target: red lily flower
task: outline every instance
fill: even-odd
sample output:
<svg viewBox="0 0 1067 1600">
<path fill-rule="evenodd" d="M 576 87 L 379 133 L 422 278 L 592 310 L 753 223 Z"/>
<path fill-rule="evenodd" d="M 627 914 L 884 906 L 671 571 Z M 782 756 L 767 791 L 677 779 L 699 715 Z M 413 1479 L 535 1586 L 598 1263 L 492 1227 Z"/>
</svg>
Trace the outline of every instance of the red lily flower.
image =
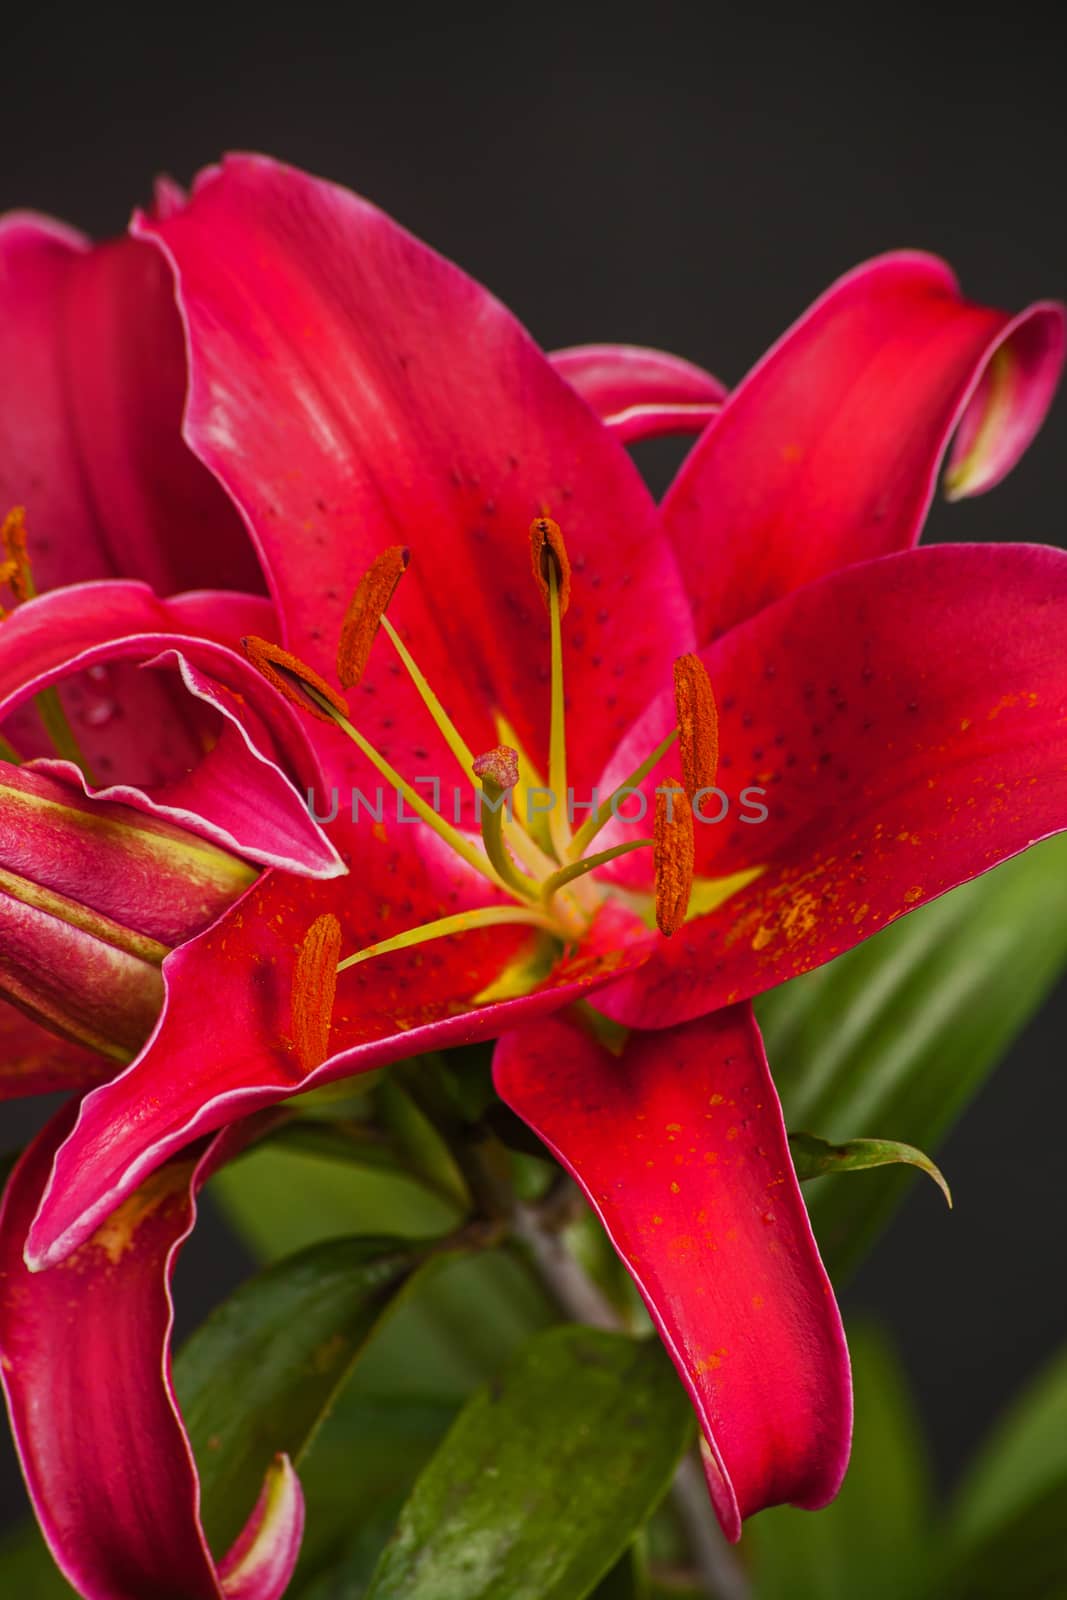
<svg viewBox="0 0 1067 1600">
<path fill-rule="evenodd" d="M 782 1499 L 817 1506 L 834 1495 L 847 1458 L 850 1406 L 842 1328 L 796 1186 L 777 1101 L 747 1000 L 1067 823 L 1067 687 L 1060 643 L 1067 604 L 1067 556 L 1031 545 L 912 550 L 948 440 L 953 493 L 988 488 L 1017 458 L 1040 422 L 1062 361 L 1062 316 L 1045 304 L 1015 319 L 964 302 L 942 264 L 910 253 L 876 261 L 838 283 L 721 407 L 658 512 L 617 437 L 683 420 L 685 406 L 717 406 L 718 387 L 659 358 L 569 353 L 557 371 L 487 293 L 351 194 L 258 158 L 238 157 L 202 176 L 188 205 L 136 223 L 173 265 L 190 356 L 186 443 L 230 493 L 262 558 L 286 648 L 281 685 L 310 668 L 331 680 L 350 595 L 387 550 L 403 543 L 411 561 L 352 701 L 358 756 L 337 713 L 315 743 L 328 783 L 346 794 L 329 834 L 352 874 L 317 884 L 271 870 L 232 912 L 169 957 L 165 1006 L 150 1042 L 123 1074 L 86 1095 L 73 1130 L 24 1185 L 42 1197 L 26 1243 L 29 1266 L 49 1269 L 87 1248 L 148 1175 L 197 1139 L 295 1092 L 437 1046 L 498 1036 L 496 1086 L 577 1177 L 640 1288 L 701 1416 L 712 1499 L 731 1538 L 744 1515 Z M 660 811 L 654 871 L 637 849 L 566 885 L 542 884 L 590 841 L 553 811 L 551 841 L 509 830 L 518 868 L 487 824 L 485 856 L 463 826 L 352 822 L 347 790 L 441 771 L 448 755 L 516 746 L 524 785 L 537 770 L 582 801 L 633 774 L 639 801 L 674 771 L 674 725 L 687 789 L 712 787 L 715 710 L 701 699 L 704 663 L 718 709 L 718 772 L 730 799 L 758 789 L 767 820 L 673 825 Z M 32 685 L 12 667 L 0 714 L 112 647 L 101 630 L 78 659 L 42 632 Z M 562 1009 L 584 996 L 637 1033 L 616 1053 Z M 521 530 L 559 520 L 568 555 L 536 546 L 533 576 Z M 49 599 L 81 618 L 77 590 L 22 607 L 27 634 Z M 334 989 L 326 918 L 337 921 L 347 965 Z M 15 1417 L 36 1376 L 7 1375 Z M 507 791 L 511 776 L 490 762 L 485 786 Z M 19 1322 L 14 1308 L 0 1319 L 0 1347 Z M 52 1524 L 54 1542 L 92 1536 Z M 0 687 L 10 658 L 0 629 Z M 670 940 L 648 924 L 654 903 Z"/>
</svg>

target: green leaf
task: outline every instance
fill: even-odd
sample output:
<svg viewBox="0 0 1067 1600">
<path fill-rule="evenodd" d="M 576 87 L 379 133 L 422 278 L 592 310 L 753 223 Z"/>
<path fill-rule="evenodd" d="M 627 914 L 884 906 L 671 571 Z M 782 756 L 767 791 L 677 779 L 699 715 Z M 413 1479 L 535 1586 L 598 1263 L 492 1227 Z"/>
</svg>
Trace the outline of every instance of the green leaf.
<svg viewBox="0 0 1067 1600">
<path fill-rule="evenodd" d="M 300 1470 L 309 1512 L 298 1580 L 329 1570 L 336 1587 L 321 1591 L 355 1600 L 369 1576 L 415 1479 L 471 1391 L 495 1373 L 538 1331 L 556 1320 L 555 1308 L 510 1253 L 495 1251 L 464 1257 L 442 1257 L 432 1272 L 419 1272 L 372 1334 L 334 1408 L 316 1434 Z"/>
<path fill-rule="evenodd" d="M 845 1141 L 856 1128 L 879 1128 L 924 1150 L 933 1150 L 1067 964 L 1067 834 L 1051 839 L 894 923 L 856 949 L 760 998 L 756 1007 L 789 1127 L 817 1127 L 832 1141 Z M 857 1263 L 904 1194 L 909 1179 L 901 1170 L 886 1170 L 853 1187 L 818 1179 L 806 1198 L 828 1267 L 837 1276 Z"/>
<path fill-rule="evenodd" d="M 986 1442 L 957 1494 L 949 1523 L 948 1551 L 936 1591 L 939 1600 L 999 1600 L 1061 1600 L 1067 1593 L 1067 1351 L 1063 1351 L 1018 1401 Z"/>
<path fill-rule="evenodd" d="M 324 1242 L 279 1263 L 238 1288 L 185 1343 L 174 1364 L 175 1384 L 200 1471 L 207 1534 L 214 1550 L 223 1552 L 240 1530 L 259 1491 L 266 1468 L 276 1451 L 284 1450 L 297 1462 L 385 1308 L 430 1251 L 396 1239 L 351 1238 Z"/>
<path fill-rule="evenodd" d="M 258 1146 L 217 1174 L 210 1186 L 211 1195 L 242 1239 L 262 1262 L 275 1261 L 320 1240 L 331 1237 L 383 1233 L 417 1237 L 445 1231 L 459 1219 L 456 1211 L 400 1172 L 372 1170 L 309 1151 L 269 1142 Z"/>
<path fill-rule="evenodd" d="M 414 1383 L 416 1390 L 465 1397 L 531 1334 L 559 1318 L 554 1306 L 525 1270 L 501 1251 L 470 1257 L 448 1257 L 432 1275 L 421 1275 L 390 1317 L 388 1339 L 374 1339 L 361 1363 L 381 1392 L 399 1392 Z M 456 1213 L 399 1174 L 374 1172 L 287 1148 L 261 1145 L 213 1179 L 211 1193 L 244 1241 L 263 1260 L 275 1260 L 319 1240 L 343 1234 L 388 1232 L 424 1238 L 454 1225 Z"/>
<path fill-rule="evenodd" d="M 367 1600 L 437 1600 L 446 1595 L 472 1600 L 582 1600 L 611 1569 L 666 1490 L 693 1428 L 691 1407 L 658 1340 L 642 1342 L 568 1325 L 535 1336 L 499 1380 L 494 1380 L 471 1399 L 416 1484 L 373 1580 Z"/>
<path fill-rule="evenodd" d="M 856 1399 L 855 1434 L 850 1467 L 840 1494 L 829 1507 L 816 1513 L 783 1507 L 766 1512 L 746 1524 L 742 1548 L 753 1569 L 753 1600 L 910 1600 L 921 1593 L 929 1538 L 931 1497 L 928 1471 L 920 1432 L 899 1365 L 883 1338 L 870 1329 L 849 1330 Z"/>
<path fill-rule="evenodd" d="M 893 1164 L 910 1164 L 927 1173 L 940 1188 L 950 1208 L 952 1204 L 951 1192 L 943 1174 L 933 1161 L 916 1147 L 894 1141 L 874 1139 L 854 1139 L 837 1146 L 806 1132 L 789 1133 L 789 1146 L 798 1178 L 802 1181 L 809 1181 L 826 1174 L 866 1170 Z"/>
</svg>

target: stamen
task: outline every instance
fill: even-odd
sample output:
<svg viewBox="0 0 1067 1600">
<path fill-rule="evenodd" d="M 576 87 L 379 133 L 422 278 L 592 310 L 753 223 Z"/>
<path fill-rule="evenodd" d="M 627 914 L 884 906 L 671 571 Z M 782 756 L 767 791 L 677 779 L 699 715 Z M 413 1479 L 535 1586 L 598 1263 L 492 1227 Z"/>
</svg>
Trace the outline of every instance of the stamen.
<svg viewBox="0 0 1067 1600">
<path fill-rule="evenodd" d="M 550 595 L 551 575 L 554 570 L 559 591 L 560 615 L 565 615 L 570 603 L 571 568 L 560 526 L 550 518 L 542 517 L 534 520 L 530 527 L 531 559 L 533 574 L 547 609 L 551 611 Z"/>
<path fill-rule="evenodd" d="M 551 626 L 551 690 L 549 764 L 548 783 L 554 799 L 549 819 L 549 834 L 558 858 L 563 860 L 570 845 L 571 835 L 565 803 L 561 803 L 567 792 L 567 763 L 561 621 L 569 603 L 571 568 L 558 524 L 546 517 L 533 520 L 530 531 L 532 565 L 535 578 L 548 608 Z"/>
<path fill-rule="evenodd" d="M 640 765 L 625 779 L 586 821 L 575 835 L 568 852 L 570 859 L 578 858 L 613 816 L 616 809 L 627 791 L 637 789 L 670 748 L 678 737 L 679 730 L 675 727 Z"/>
<path fill-rule="evenodd" d="M 399 792 L 416 813 L 450 848 L 498 889 L 506 887 L 484 855 L 461 832 L 446 821 L 403 777 L 352 724 L 347 716 L 337 710 L 333 700 L 326 699 L 310 682 L 304 682 L 303 691 L 326 717 L 342 730 L 394 790 Z"/>
<path fill-rule="evenodd" d="M 558 934 L 557 924 L 545 913 L 532 908 L 508 907 L 489 907 L 448 916 L 412 929 L 371 946 L 343 960 L 336 969 L 339 973 L 372 958 L 455 934 L 498 925 L 515 924 L 528 924 Z"/>
<path fill-rule="evenodd" d="M 348 607 L 341 630 L 337 661 L 338 677 L 343 688 L 348 689 L 358 684 L 362 677 L 379 627 L 398 584 L 408 566 L 409 550 L 399 545 L 385 550 L 366 572 L 357 587 Z"/>
<path fill-rule="evenodd" d="M 300 1064 L 304 1072 L 309 1072 L 326 1060 L 329 1050 L 329 1038 L 336 987 L 341 940 L 341 927 L 336 915 L 325 913 L 315 920 L 305 935 L 294 973 L 291 995 L 292 1028 Z"/>
<path fill-rule="evenodd" d="M 253 666 L 291 703 L 327 722 L 335 721 L 337 715 L 348 716 L 347 702 L 319 674 L 281 647 L 256 636 L 247 636 L 241 640 L 242 649 Z M 325 708 L 313 696 L 313 690 L 329 704 Z"/>
<path fill-rule="evenodd" d="M 657 928 L 668 938 L 684 923 L 694 878 L 695 850 L 693 813 L 685 789 L 676 779 L 657 788 L 654 851 L 655 875 L 655 907 Z"/>
<path fill-rule="evenodd" d="M 25 509 L 16 505 L 8 513 L 0 527 L 0 546 L 5 558 L 0 564 L 0 585 L 7 584 L 16 603 L 20 604 L 37 597 L 29 556 Z M 94 781 L 88 763 L 81 752 L 56 689 L 52 687 L 40 691 L 33 697 L 43 726 L 58 757 L 78 766 L 89 783 Z M 0 741 L 0 751 L 6 759 L 19 759 L 7 741 Z M 7 614 L 0 606 L 0 621 Z"/>
<path fill-rule="evenodd" d="M 386 631 L 423 702 L 465 774 L 469 774 L 475 757 L 444 709 L 433 690 L 387 617 L 383 614 L 380 620 L 382 628 Z"/>
<path fill-rule="evenodd" d="M 618 857 L 638 849 L 652 847 L 655 841 L 651 838 L 640 838 L 608 849 L 565 866 L 545 880 L 542 886 L 542 897 L 547 905 L 559 890 L 568 884 Z"/>
<path fill-rule="evenodd" d="M 684 788 L 691 803 L 699 789 L 713 787 L 716 779 L 719 750 L 718 712 L 709 676 L 703 664 L 695 654 L 685 654 L 674 662 L 674 682 Z"/>
<path fill-rule="evenodd" d="M 500 877 L 514 893 L 530 899 L 535 898 L 537 891 L 534 883 L 520 874 L 509 856 L 503 837 L 503 825 L 510 803 L 509 796 L 519 781 L 518 752 L 510 746 L 500 745 L 478 757 L 472 762 L 472 772 L 481 782 L 484 800 L 478 805 L 483 840 L 488 858 Z"/>
<path fill-rule="evenodd" d="M 470 776 L 474 767 L 475 757 L 442 705 L 428 681 L 387 616 L 383 614 L 380 620 L 416 690 L 464 774 Z M 553 864 L 544 854 L 523 827 L 521 815 L 504 815 L 503 833 L 515 854 L 532 873 L 538 876 L 551 869 Z M 510 743 L 506 724 L 499 730 L 502 743 Z"/>
<path fill-rule="evenodd" d="M 8 513 L 0 529 L 0 545 L 6 558 L 0 566 L 0 581 L 7 584 L 15 600 L 20 603 L 35 597 L 36 592 L 28 555 L 25 510 L 22 506 L 15 506 Z"/>
</svg>

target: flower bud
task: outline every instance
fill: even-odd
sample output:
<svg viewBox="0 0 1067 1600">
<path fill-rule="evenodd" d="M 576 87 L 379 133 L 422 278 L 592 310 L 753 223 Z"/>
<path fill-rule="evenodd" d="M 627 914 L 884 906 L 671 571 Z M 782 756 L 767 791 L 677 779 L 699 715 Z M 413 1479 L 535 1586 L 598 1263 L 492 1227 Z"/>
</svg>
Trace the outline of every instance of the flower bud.
<svg viewBox="0 0 1067 1600">
<path fill-rule="evenodd" d="M 88 799 L 78 788 L 36 772 L 0 761 L 0 995 L 51 1030 L 121 1062 L 133 1058 L 152 1030 L 162 1001 L 161 965 L 168 951 L 208 926 L 255 881 L 256 869 L 200 837 L 127 806 Z"/>
</svg>

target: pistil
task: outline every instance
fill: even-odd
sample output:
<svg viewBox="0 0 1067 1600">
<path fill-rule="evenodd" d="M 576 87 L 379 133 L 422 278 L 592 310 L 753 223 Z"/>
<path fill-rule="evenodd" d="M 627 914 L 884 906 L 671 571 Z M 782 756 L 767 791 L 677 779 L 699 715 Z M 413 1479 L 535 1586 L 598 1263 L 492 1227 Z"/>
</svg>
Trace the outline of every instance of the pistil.
<svg viewBox="0 0 1067 1600">
<path fill-rule="evenodd" d="M 482 835 L 487 856 L 500 877 L 512 892 L 531 901 L 537 897 L 537 887 L 534 881 L 519 874 L 507 851 L 503 835 L 503 822 L 511 804 L 511 797 L 518 780 L 518 753 L 510 746 L 500 745 L 472 761 L 471 772 L 481 782 L 482 793 L 478 801 Z"/>
</svg>

